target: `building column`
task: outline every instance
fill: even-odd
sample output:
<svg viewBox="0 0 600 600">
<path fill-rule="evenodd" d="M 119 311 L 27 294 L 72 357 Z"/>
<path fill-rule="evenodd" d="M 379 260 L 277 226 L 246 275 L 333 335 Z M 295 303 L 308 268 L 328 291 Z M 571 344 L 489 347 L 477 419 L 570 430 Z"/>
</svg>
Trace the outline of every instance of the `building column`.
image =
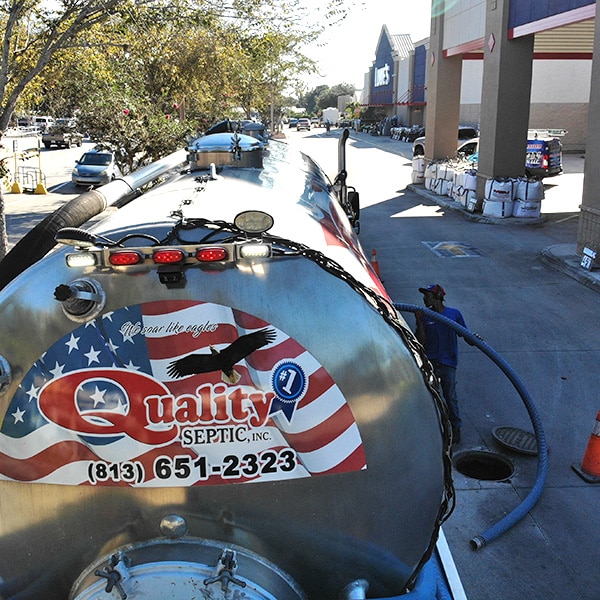
<svg viewBox="0 0 600 600">
<path fill-rule="evenodd" d="M 425 125 L 426 131 L 426 140 L 425 155 L 428 160 L 455 157 L 458 143 L 458 133 L 460 113 L 460 98 L 462 67 L 462 56 L 443 58 L 443 26 L 444 18 L 443 14 L 432 18 L 427 71 L 427 101 Z"/>
<path fill-rule="evenodd" d="M 577 252 L 581 255 L 585 247 L 597 252 L 596 265 L 600 265 L 600 120 L 591 116 L 600 114 L 600 18 L 596 17 L 595 34 L 590 94 L 586 146 L 582 200 L 577 241 Z"/>
<path fill-rule="evenodd" d="M 484 57 L 478 166 L 478 197 L 484 197 L 485 180 L 497 177 L 514 177 L 523 176 L 525 172 L 526 147 L 529 122 L 534 36 L 530 35 L 511 40 L 507 37 L 509 16 L 510 0 L 487 0 Z"/>
</svg>

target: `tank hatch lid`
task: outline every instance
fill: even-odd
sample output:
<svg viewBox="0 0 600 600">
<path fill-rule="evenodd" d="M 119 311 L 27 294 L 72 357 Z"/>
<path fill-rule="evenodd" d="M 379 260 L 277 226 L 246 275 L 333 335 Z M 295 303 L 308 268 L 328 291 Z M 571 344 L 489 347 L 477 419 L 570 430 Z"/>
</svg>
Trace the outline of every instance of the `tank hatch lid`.
<svg viewBox="0 0 600 600">
<path fill-rule="evenodd" d="M 248 135 L 230 132 L 207 135 L 197 139 L 189 145 L 189 162 L 192 170 L 207 169 L 212 162 L 217 166 L 249 167 L 262 168 L 262 158 L 264 145 L 260 140 Z"/>
</svg>

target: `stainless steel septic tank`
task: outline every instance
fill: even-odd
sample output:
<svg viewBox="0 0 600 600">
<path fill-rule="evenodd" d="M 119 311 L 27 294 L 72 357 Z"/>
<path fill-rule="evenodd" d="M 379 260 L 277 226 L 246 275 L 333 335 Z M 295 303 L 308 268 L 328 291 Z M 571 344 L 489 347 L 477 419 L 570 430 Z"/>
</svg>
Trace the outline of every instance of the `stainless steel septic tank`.
<svg viewBox="0 0 600 600">
<path fill-rule="evenodd" d="M 77 227 L 57 231 L 58 247 L 26 269 L 0 292 L 0 597 L 25 599 L 176 598 L 338 598 L 347 584 L 362 578 L 370 582 L 369 598 L 402 595 L 430 553 L 449 502 L 447 424 L 418 347 L 366 259 L 346 213 L 355 221 L 358 196 L 346 188 L 344 164 L 333 185 L 311 159 L 276 141 L 266 145 L 247 136 L 226 132 L 202 137 L 188 148 L 187 163 L 142 195 Z"/>
</svg>

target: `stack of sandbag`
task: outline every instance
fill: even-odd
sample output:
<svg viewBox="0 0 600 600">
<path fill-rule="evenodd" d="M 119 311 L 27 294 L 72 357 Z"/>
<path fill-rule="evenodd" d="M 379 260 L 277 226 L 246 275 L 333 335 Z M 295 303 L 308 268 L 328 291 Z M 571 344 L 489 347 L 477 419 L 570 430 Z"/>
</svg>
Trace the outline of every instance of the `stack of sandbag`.
<svg viewBox="0 0 600 600">
<path fill-rule="evenodd" d="M 426 189 L 439 195 L 448 196 L 470 212 L 483 212 L 483 215 L 496 218 L 519 217 L 540 217 L 541 202 L 544 197 L 544 189 L 541 181 L 534 178 L 494 178 L 486 181 L 484 200 L 478 200 L 476 195 L 477 181 L 477 172 L 468 161 L 454 160 L 425 162 L 424 157 L 414 157 L 413 162 L 413 183 L 424 183 Z"/>
<path fill-rule="evenodd" d="M 513 216 L 521 218 L 539 218 L 541 211 L 541 203 L 544 198 L 544 190 L 542 181 L 534 178 L 519 178 L 516 183 L 515 196 L 513 206 Z"/>
<path fill-rule="evenodd" d="M 425 167 L 424 176 L 424 180 L 425 188 L 437 194 L 451 197 L 454 187 L 454 180 L 456 172 L 456 164 L 450 161 L 435 161 L 430 163 Z"/>
<path fill-rule="evenodd" d="M 542 182 L 538 179 L 522 177 L 524 178 L 496 178 L 486 181 L 485 198 L 483 202 L 483 215 L 498 218 L 514 217 L 521 218 L 539 218 L 541 211 L 541 202 L 544 197 L 544 190 Z"/>
<path fill-rule="evenodd" d="M 477 177 L 475 169 L 462 167 L 455 168 L 454 182 L 451 197 L 463 207 L 472 206 L 476 203 L 476 189 Z"/>
<path fill-rule="evenodd" d="M 438 164 L 437 162 L 431 162 L 426 165 L 424 172 L 424 185 L 426 190 L 434 191 L 438 186 L 437 182 Z"/>
<path fill-rule="evenodd" d="M 452 196 L 453 184 L 456 170 L 451 162 L 442 162 L 438 164 L 437 173 L 437 182 L 432 191 L 435 191 L 439 195 L 448 196 Z"/>
<path fill-rule="evenodd" d="M 412 161 L 412 184 L 423 184 L 425 177 L 425 160 L 423 156 L 415 156 Z"/>
<path fill-rule="evenodd" d="M 498 218 L 506 218 L 513 216 L 513 203 L 515 196 L 515 191 L 517 180 L 512 178 L 494 178 L 486 181 L 485 190 L 485 197 L 483 201 L 483 215 Z"/>
</svg>

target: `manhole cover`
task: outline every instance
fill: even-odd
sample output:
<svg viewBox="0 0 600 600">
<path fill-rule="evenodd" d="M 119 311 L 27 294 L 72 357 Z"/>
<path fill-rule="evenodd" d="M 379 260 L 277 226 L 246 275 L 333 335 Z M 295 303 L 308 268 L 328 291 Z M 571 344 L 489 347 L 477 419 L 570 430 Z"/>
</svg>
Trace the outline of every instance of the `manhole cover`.
<svg viewBox="0 0 600 600">
<path fill-rule="evenodd" d="M 514 451 L 524 454 L 534 456 L 538 454 L 537 441 L 534 434 L 517 428 L 509 427 L 497 427 L 492 430 L 493 437 L 502 445 Z"/>
<path fill-rule="evenodd" d="M 465 476 L 480 480 L 493 481 L 503 481 L 508 479 L 514 474 L 514 467 L 511 461 L 499 454 L 486 451 L 467 451 L 456 456 L 454 461 L 456 469 Z"/>
</svg>

